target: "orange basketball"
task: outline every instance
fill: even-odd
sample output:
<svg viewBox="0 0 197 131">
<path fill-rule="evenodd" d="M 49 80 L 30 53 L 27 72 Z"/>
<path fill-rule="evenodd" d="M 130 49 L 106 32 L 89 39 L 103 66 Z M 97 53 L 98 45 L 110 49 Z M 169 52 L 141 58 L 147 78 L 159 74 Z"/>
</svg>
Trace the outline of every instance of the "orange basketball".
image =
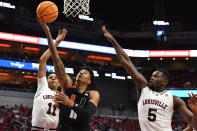
<svg viewBox="0 0 197 131">
<path fill-rule="evenodd" d="M 36 15 L 42 17 L 40 18 L 46 21 L 46 23 L 50 23 L 55 21 L 57 19 L 58 15 L 58 8 L 55 3 L 54 3 L 50 1 L 46 1 L 42 2 L 38 5 L 36 13 L 38 14 Z"/>
</svg>

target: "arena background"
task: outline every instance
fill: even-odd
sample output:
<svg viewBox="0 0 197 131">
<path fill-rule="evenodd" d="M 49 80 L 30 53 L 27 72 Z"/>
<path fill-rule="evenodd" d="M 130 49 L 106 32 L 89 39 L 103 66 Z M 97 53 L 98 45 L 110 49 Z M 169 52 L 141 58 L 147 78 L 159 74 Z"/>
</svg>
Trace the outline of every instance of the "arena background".
<svg viewBox="0 0 197 131">
<path fill-rule="evenodd" d="M 187 92 L 193 91 L 197 92 L 196 71 L 197 64 L 196 59 L 197 55 L 197 25 L 196 27 L 197 20 L 195 15 L 197 10 L 193 1 L 188 2 L 175 0 L 171 1 L 170 0 L 132 1 L 126 0 L 122 1 L 106 0 L 90 0 L 90 10 L 91 14 L 88 18 L 93 18 L 93 21 L 78 18 L 67 18 L 61 13 L 63 10 L 63 0 L 50 0 L 56 3 L 59 9 L 59 15 L 57 20 L 49 25 L 54 39 L 56 38 L 58 29 L 66 28 L 69 31 L 64 42 L 58 50 L 62 60 L 70 75 L 73 76 L 82 65 L 88 65 L 94 69 L 96 77 L 96 84 L 95 88 L 100 92 L 101 98 L 97 111 L 90 126 L 92 130 L 112 130 L 136 131 L 140 130 L 137 117 L 136 98 L 136 89 L 134 84 L 131 79 L 122 67 L 111 48 L 107 48 L 113 46 L 104 39 L 101 25 L 106 25 L 107 29 L 113 34 L 124 49 L 128 49 L 127 51 L 138 70 L 148 78 L 151 74 L 153 70 L 160 67 L 165 68 L 171 72 L 172 80 L 167 90 L 173 90 L 186 102 L 188 97 Z M 37 86 L 36 76 L 39 59 L 42 54 L 48 47 L 46 41 L 46 37 L 36 19 L 36 9 L 38 4 L 44 0 L 2 0 L 0 3 L 0 130 L 30 130 L 31 124 L 31 114 L 33 99 Z M 182 130 L 187 124 L 178 113 L 175 113 L 172 124 L 173 130 Z M 54 72 L 53 68 L 48 65 L 48 72 Z M 51 58 L 47 64 L 53 65 Z M 177 91 L 187 90 L 182 94 Z"/>
</svg>

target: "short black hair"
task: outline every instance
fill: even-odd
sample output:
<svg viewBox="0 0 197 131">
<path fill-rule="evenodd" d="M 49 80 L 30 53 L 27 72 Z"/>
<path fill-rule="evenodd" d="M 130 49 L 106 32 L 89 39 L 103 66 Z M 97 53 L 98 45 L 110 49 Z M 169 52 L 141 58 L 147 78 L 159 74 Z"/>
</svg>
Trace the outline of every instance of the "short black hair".
<svg viewBox="0 0 197 131">
<path fill-rule="evenodd" d="M 170 74 L 166 69 L 160 68 L 155 71 L 159 71 L 163 73 L 166 77 L 168 81 L 168 85 L 170 82 Z"/>
<path fill-rule="evenodd" d="M 93 71 L 91 67 L 87 66 L 82 66 L 84 67 L 81 67 L 79 71 L 83 70 L 84 69 L 88 71 L 89 71 L 91 79 L 91 82 L 88 86 L 89 89 L 93 89 L 95 85 L 95 79 Z"/>
</svg>

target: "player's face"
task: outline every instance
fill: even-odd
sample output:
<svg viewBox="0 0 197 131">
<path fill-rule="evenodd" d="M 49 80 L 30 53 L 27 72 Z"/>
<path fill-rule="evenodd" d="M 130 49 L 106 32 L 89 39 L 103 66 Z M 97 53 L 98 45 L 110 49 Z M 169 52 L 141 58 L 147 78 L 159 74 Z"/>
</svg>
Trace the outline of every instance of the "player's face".
<svg viewBox="0 0 197 131">
<path fill-rule="evenodd" d="M 154 88 L 152 89 L 155 90 L 160 90 L 162 88 L 164 79 L 163 77 L 163 73 L 159 71 L 155 71 L 155 73 L 154 71 L 150 79 L 149 86 L 150 87 Z"/>
<path fill-rule="evenodd" d="M 82 83 L 86 83 L 87 85 L 91 83 L 91 79 L 90 81 L 91 76 L 89 71 L 84 69 L 82 69 L 82 71 L 81 69 L 77 75 L 76 79 L 77 83 L 81 82 Z"/>
<path fill-rule="evenodd" d="M 57 89 L 59 85 L 58 79 L 57 79 L 55 74 L 51 74 L 48 76 L 48 80 L 49 88 L 51 88 L 53 90 Z"/>
</svg>

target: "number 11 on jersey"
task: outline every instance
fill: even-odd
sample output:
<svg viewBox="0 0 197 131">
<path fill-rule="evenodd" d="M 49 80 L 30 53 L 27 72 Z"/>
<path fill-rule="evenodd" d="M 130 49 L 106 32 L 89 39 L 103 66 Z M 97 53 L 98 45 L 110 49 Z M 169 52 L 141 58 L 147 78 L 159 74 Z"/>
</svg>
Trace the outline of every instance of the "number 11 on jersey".
<svg viewBox="0 0 197 131">
<path fill-rule="evenodd" d="M 47 114 L 49 114 L 55 116 L 56 116 L 55 110 L 56 112 L 56 106 L 51 103 L 48 103 L 48 109 Z M 51 108 L 53 107 L 53 112 Z"/>
</svg>

